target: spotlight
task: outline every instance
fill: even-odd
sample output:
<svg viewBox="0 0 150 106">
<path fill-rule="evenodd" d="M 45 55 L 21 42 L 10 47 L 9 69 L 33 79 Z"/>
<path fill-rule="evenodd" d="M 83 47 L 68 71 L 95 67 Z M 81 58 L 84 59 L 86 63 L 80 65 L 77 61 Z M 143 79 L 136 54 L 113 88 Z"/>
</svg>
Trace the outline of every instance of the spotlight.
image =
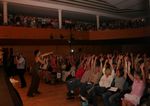
<svg viewBox="0 0 150 106">
<path fill-rule="evenodd" d="M 68 43 L 71 44 L 71 40 L 68 40 Z"/>
<path fill-rule="evenodd" d="M 74 49 L 71 49 L 71 53 L 74 53 Z"/>
</svg>

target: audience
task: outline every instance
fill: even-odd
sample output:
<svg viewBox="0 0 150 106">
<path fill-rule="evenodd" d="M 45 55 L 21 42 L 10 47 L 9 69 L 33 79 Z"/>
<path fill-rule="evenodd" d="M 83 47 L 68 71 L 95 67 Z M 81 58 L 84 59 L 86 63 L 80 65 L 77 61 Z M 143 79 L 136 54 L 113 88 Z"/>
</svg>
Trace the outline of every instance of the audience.
<svg viewBox="0 0 150 106">
<path fill-rule="evenodd" d="M 13 14 L 9 15 L 8 20 L 8 25 L 19 26 L 27 27 L 38 28 L 52 28 L 57 29 L 59 28 L 58 23 L 59 25 L 58 19 L 54 18 L 44 17 L 26 16 L 22 15 L 11 15 Z M 71 30 L 82 31 L 94 30 L 96 29 L 96 25 L 92 23 L 79 21 L 72 20 L 68 19 L 64 19 L 62 23 L 62 28 L 65 29 Z M 2 20 L 1 21 L 2 23 Z"/>
<path fill-rule="evenodd" d="M 117 106 L 117 101 L 116 103 L 118 96 L 119 98 L 119 96 L 121 92 L 122 90 L 123 92 L 123 87 L 125 83 L 127 75 L 126 73 L 127 69 L 127 57 L 128 59 L 127 55 L 125 58 L 124 56 L 124 65 L 123 64 L 123 56 L 121 55 L 120 55 L 118 60 L 118 64 L 116 65 L 118 65 L 116 69 L 116 74 L 114 80 L 114 87 L 111 87 L 115 89 L 113 90 L 109 89 L 103 94 L 102 95 L 104 102 L 104 106 L 108 106 L 112 105 L 113 106 Z M 123 69 L 123 65 L 124 67 Z"/>
<path fill-rule="evenodd" d="M 98 102 L 96 98 L 101 97 L 105 106 L 110 106 L 108 105 L 116 106 L 120 106 L 122 101 L 122 106 L 136 106 L 143 103 L 139 101 L 143 98 L 143 97 L 146 86 L 146 79 L 148 79 L 149 78 L 145 76 L 146 70 L 150 70 L 149 63 L 149 57 L 145 55 L 141 56 L 139 54 L 135 55 L 126 53 L 128 54 L 117 54 L 113 55 L 111 54 L 103 55 L 101 54 L 97 56 L 95 55 L 88 55 L 80 56 L 79 59 L 74 58 L 77 56 L 73 55 L 65 56 L 60 58 L 60 57 L 56 55 L 55 59 L 56 63 L 55 68 L 56 68 L 55 72 L 57 72 L 61 73 L 62 79 L 62 80 L 66 82 L 68 91 L 67 94 L 67 99 L 74 99 L 76 95 L 76 91 L 80 91 L 78 93 L 82 103 L 88 103 L 94 106 L 98 106 Z M 55 61 L 51 58 L 49 58 L 49 60 L 51 66 L 51 61 Z M 79 66 L 75 63 L 79 62 Z M 144 103 L 147 104 L 146 100 Z M 65 73 L 64 75 L 63 77 L 63 73 Z M 51 78 L 48 80 L 52 80 Z M 133 83 L 130 82 L 133 81 Z M 134 72 L 134 77 L 133 75 Z"/>
<path fill-rule="evenodd" d="M 92 57 L 91 64 L 91 75 L 88 80 L 87 82 L 81 84 L 80 87 L 80 96 L 82 101 L 86 101 L 87 92 L 89 94 L 92 90 L 95 85 L 99 83 L 98 82 L 102 74 L 102 63 L 101 63 L 103 59 L 101 58 L 100 57 L 100 61 L 97 56 L 93 55 Z"/>
<path fill-rule="evenodd" d="M 143 61 L 140 65 L 140 69 L 137 69 L 134 74 L 134 76 L 131 74 L 130 69 L 131 64 L 132 63 L 128 62 L 129 65 L 127 73 L 128 73 L 129 78 L 133 81 L 131 93 L 127 94 L 125 94 L 123 99 L 122 102 L 122 106 L 138 106 L 136 105 L 140 104 L 140 100 L 143 95 L 145 87 L 145 76 L 144 65 Z"/>
<path fill-rule="evenodd" d="M 92 56 L 90 55 L 86 57 L 83 61 L 85 62 L 85 67 L 83 72 L 78 81 L 78 84 L 75 83 L 77 78 L 70 79 L 67 83 L 72 89 L 68 88 L 70 89 L 69 94 L 68 92 L 70 98 L 68 99 L 73 99 L 75 95 L 74 91 L 77 87 L 80 91 L 80 94 L 81 102 L 89 103 L 93 105 L 93 106 L 97 106 L 98 104 L 97 97 L 100 96 L 103 98 L 104 106 L 108 106 L 111 105 L 116 106 L 120 106 L 122 100 L 122 106 L 137 106 L 137 105 L 142 103 L 140 101 L 144 94 L 146 81 L 145 70 L 146 69 L 149 70 L 149 68 L 147 69 L 145 65 L 144 64 L 144 59 L 146 64 L 148 64 L 149 59 L 145 56 L 141 56 L 138 54 L 137 56 L 133 56 L 132 52 L 130 55 L 128 53 L 124 55 L 122 54 L 113 55 L 111 54 L 97 56 L 93 55 Z M 75 73 L 79 72 L 80 67 L 79 67 Z M 103 75 L 101 77 L 101 73 L 102 71 Z M 132 73 L 134 73 L 134 78 L 132 74 Z M 133 81 L 133 84 L 129 81 Z M 98 82 L 99 79 L 99 84 Z"/>
<path fill-rule="evenodd" d="M 62 81 L 66 82 L 68 91 L 67 94 L 67 99 L 74 99 L 76 95 L 78 93 L 82 103 L 90 104 L 94 106 L 98 106 L 99 102 L 97 98 L 101 97 L 105 106 L 111 106 L 109 105 L 116 106 L 129 106 L 142 106 L 142 104 L 147 106 L 150 95 L 148 94 L 150 94 L 148 90 L 149 85 L 150 67 L 149 68 L 150 63 L 150 59 L 146 54 L 142 55 L 139 54 L 135 55 L 127 53 L 125 54 L 108 54 L 92 55 L 86 54 L 79 56 L 78 57 L 75 53 L 73 56 L 73 54 L 66 56 L 60 56 L 52 54 L 47 54 L 41 58 L 42 64 L 43 65 L 39 66 L 43 73 L 39 73 L 46 79 L 46 82 L 50 82 L 55 79 L 56 81 L 58 77 L 62 79 Z M 145 94 L 147 95 L 145 100 L 143 103 L 142 101 L 145 96 Z M 19 66 L 19 61 L 20 60 L 16 59 L 18 64 Z M 53 74 L 54 72 L 57 74 Z M 53 79 L 52 77 L 54 75 Z M 31 96 L 33 96 L 32 93 Z"/>
<path fill-rule="evenodd" d="M 8 25 L 17 26 L 29 27 L 36 28 L 53 28 L 58 29 L 59 27 L 59 22 L 57 18 L 43 17 L 33 16 L 21 15 L 9 14 L 8 17 Z M 138 19 L 126 20 L 117 19 L 115 20 L 106 20 L 108 21 L 103 20 L 100 22 L 100 26 L 99 30 L 112 29 L 118 29 L 133 28 L 137 28 L 144 27 L 146 24 L 146 20 L 143 18 L 136 18 Z M 97 30 L 96 25 L 96 23 L 80 21 L 73 20 L 69 19 L 63 19 L 62 24 L 62 29 L 74 30 L 79 31 L 93 31 Z M 0 25 L 3 25 L 3 18 L 1 12 L 0 15 Z"/>
<path fill-rule="evenodd" d="M 90 59 L 88 58 L 86 59 L 84 59 L 79 66 L 79 67 L 76 72 L 75 74 L 75 78 L 72 78 L 68 79 L 67 83 L 68 93 L 67 92 L 68 99 L 70 99 L 74 98 L 75 94 L 74 96 L 75 89 L 79 88 L 82 82 L 83 83 L 88 79 L 86 78 L 90 76 L 87 74 L 91 71 L 88 71 L 86 70 L 89 63 Z M 85 69 L 86 71 L 85 73 Z"/>
<path fill-rule="evenodd" d="M 97 106 L 96 95 L 100 96 L 107 91 L 108 88 L 111 87 L 111 84 L 114 78 L 115 73 L 114 70 L 113 65 L 112 61 L 113 63 L 112 59 L 114 58 L 108 56 L 108 58 L 106 59 L 102 70 L 103 74 L 100 80 L 98 85 L 95 86 L 93 91 L 91 95 L 89 96 L 91 96 L 90 99 L 92 99 L 92 102 L 94 106 Z"/>
</svg>

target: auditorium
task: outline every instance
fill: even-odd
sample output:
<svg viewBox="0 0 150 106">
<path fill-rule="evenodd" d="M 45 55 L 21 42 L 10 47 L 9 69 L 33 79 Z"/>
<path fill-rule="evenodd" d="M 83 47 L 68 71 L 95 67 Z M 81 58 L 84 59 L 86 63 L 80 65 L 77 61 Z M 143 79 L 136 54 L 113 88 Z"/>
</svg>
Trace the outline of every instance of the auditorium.
<svg viewBox="0 0 150 106">
<path fill-rule="evenodd" d="M 0 106 L 150 106 L 150 0 L 0 0 L 0 84 Z"/>
</svg>

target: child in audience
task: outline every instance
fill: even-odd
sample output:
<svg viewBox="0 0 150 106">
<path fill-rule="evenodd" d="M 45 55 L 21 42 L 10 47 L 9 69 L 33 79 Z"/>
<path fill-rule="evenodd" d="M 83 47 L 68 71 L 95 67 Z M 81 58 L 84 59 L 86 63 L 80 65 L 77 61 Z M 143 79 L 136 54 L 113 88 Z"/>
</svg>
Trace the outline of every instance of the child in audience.
<svg viewBox="0 0 150 106">
<path fill-rule="evenodd" d="M 136 105 L 140 104 L 140 100 L 143 94 L 145 87 L 145 76 L 144 67 L 144 63 L 143 63 L 141 64 L 140 65 L 140 72 L 137 68 L 137 71 L 135 71 L 134 76 L 130 73 L 130 67 L 128 67 L 128 71 L 127 71 L 129 78 L 133 81 L 132 88 L 131 92 L 124 95 L 124 98 L 122 100 L 122 106 L 138 106 Z M 128 62 L 128 65 L 131 66 L 131 64 L 132 63 Z"/>
<path fill-rule="evenodd" d="M 73 99 L 74 97 L 74 91 L 77 87 L 78 89 L 80 85 L 80 81 L 86 69 L 86 59 L 84 60 L 80 63 L 80 65 L 75 74 L 75 77 L 70 79 L 70 80 L 67 81 L 67 88 L 68 90 L 67 97 L 68 95 L 67 99 Z"/>
<path fill-rule="evenodd" d="M 86 98 L 91 91 L 92 89 L 93 91 L 94 85 L 98 84 L 100 78 L 102 74 L 102 70 L 101 72 L 102 68 L 102 63 L 99 61 L 102 61 L 102 59 L 99 60 L 97 57 L 93 56 L 92 58 L 91 67 L 92 71 L 91 69 L 92 72 L 91 75 L 88 80 L 87 82 L 81 84 L 80 89 L 80 96 L 82 101 L 85 102 L 88 100 Z"/>
<path fill-rule="evenodd" d="M 114 91 L 113 91 L 109 89 L 103 94 L 102 95 L 104 102 L 104 106 L 110 106 L 110 104 L 114 106 L 116 106 L 117 103 L 116 102 L 117 96 L 118 98 L 121 92 L 122 90 L 123 92 L 123 87 L 125 83 L 127 75 L 126 73 L 127 69 L 127 57 L 128 59 L 127 55 L 124 59 L 125 63 L 124 61 L 125 65 L 124 63 L 124 69 L 121 63 L 123 60 L 122 58 L 124 57 L 120 56 L 119 57 L 117 65 L 119 66 L 117 66 L 116 75 L 114 79 L 114 86 L 116 90 Z"/>
<path fill-rule="evenodd" d="M 100 96 L 107 91 L 108 88 L 111 87 L 112 82 L 114 78 L 115 74 L 112 62 L 113 60 L 112 56 L 111 58 L 110 56 L 109 58 L 105 60 L 105 63 L 103 69 L 102 68 L 103 75 L 100 80 L 99 83 L 99 85 L 95 86 L 94 91 L 95 92 L 91 93 L 89 100 L 91 99 L 94 106 L 97 106 L 96 95 Z"/>
</svg>

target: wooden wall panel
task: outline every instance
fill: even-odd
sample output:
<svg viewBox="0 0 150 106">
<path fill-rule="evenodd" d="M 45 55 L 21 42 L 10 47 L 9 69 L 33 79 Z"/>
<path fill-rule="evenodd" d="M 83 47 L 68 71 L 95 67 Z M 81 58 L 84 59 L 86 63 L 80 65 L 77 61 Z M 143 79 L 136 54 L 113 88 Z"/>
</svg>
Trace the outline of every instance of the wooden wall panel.
<svg viewBox="0 0 150 106">
<path fill-rule="evenodd" d="M 70 34 L 72 34 L 72 37 L 78 40 L 80 40 L 73 44 L 71 48 L 75 49 L 75 52 L 78 53 L 78 50 L 81 49 L 81 53 L 88 53 L 92 54 L 107 53 L 112 52 L 116 50 L 124 52 L 128 52 L 145 51 L 150 53 L 149 50 L 149 44 L 148 42 L 150 34 L 150 27 L 144 28 L 135 29 L 115 30 L 96 31 L 88 32 L 83 32 L 66 30 L 50 29 L 46 29 L 28 28 L 18 27 L 4 26 L 0 26 L 0 41 L 1 46 L 7 48 L 13 48 L 15 54 L 18 52 L 22 52 L 25 56 L 26 57 L 29 64 L 33 63 L 33 52 L 35 49 L 39 49 L 43 52 L 52 51 L 56 54 L 59 55 L 66 55 L 70 53 L 70 48 L 69 44 L 62 40 L 62 42 L 58 40 L 49 40 L 52 34 L 54 37 L 54 39 L 58 39 L 61 33 L 64 37 L 64 39 L 70 39 Z M 122 44 L 122 40 L 118 40 L 121 41 L 121 42 L 116 41 L 116 39 L 126 39 L 129 38 L 140 38 L 139 40 L 132 39 L 126 40 L 124 44 L 123 42 Z M 21 40 L 22 43 L 14 43 L 18 40 L 15 39 Z M 141 36 L 142 37 L 146 37 L 142 41 Z M 143 41 L 146 41 L 143 45 L 142 42 Z M 128 41 L 130 41 L 130 45 L 129 46 Z M 141 40 L 140 44 L 138 44 L 140 40 Z M 29 41 L 31 42 L 29 43 L 25 43 Z M 40 39 L 44 39 L 43 40 L 40 41 Z M 95 40 L 93 41 L 88 41 L 90 40 Z M 1 43 L 3 40 L 5 42 Z M 48 43 L 48 42 L 52 42 L 53 43 Z M 133 43 L 131 43 L 132 41 L 133 40 Z M 49 39 L 47 40 L 45 40 L 45 39 Z"/>
<path fill-rule="evenodd" d="M 34 53 L 33 55 L 34 51 L 34 50 L 38 49 L 42 52 L 40 53 L 50 52 L 48 51 L 52 51 L 55 53 L 53 54 L 60 55 L 65 55 L 69 54 L 69 46 L 62 45 L 64 46 L 58 45 L 60 46 L 56 45 L 58 46 L 52 45 L 45 46 L 41 45 L 35 46 L 24 45 L 18 46 L 20 45 L 10 46 L 12 45 L 8 45 L 6 46 L 0 46 L 3 48 L 13 48 L 14 52 L 14 56 L 15 55 L 19 52 L 23 53 L 23 54 L 26 58 L 28 62 L 28 64 L 32 64 L 34 59 Z"/>
<path fill-rule="evenodd" d="M 64 36 L 64 39 L 70 39 L 70 35 L 71 36 L 75 39 L 80 40 L 96 40 L 113 39 L 119 39 L 132 38 L 145 37 L 150 36 L 150 27 L 141 28 L 131 29 L 121 29 L 107 30 L 101 31 L 103 30 L 97 31 L 92 31 L 88 32 L 80 31 L 73 31 L 67 30 L 61 29 L 63 30 L 55 29 L 50 29 L 32 28 L 20 27 L 4 26 L 0 26 L 0 39 L 51 39 L 50 36 L 53 36 L 55 40 L 56 39 L 60 39 L 60 35 Z"/>
<path fill-rule="evenodd" d="M 113 39 L 119 39 L 132 38 L 145 37 L 150 36 L 150 27 L 144 27 L 146 28 L 142 28 L 128 29 L 121 29 L 109 30 L 97 31 L 93 31 L 89 32 L 89 39 L 92 40 L 98 40 Z"/>
<path fill-rule="evenodd" d="M 64 39 L 70 39 L 70 36 L 72 33 L 73 37 L 76 36 L 80 39 L 88 39 L 88 32 L 82 32 L 74 31 L 59 29 L 50 29 L 34 28 L 19 27 L 5 26 L 0 26 L 0 38 L 3 39 L 52 39 L 49 37 L 53 36 L 54 39 L 60 39 L 60 35 L 64 36 Z"/>
<path fill-rule="evenodd" d="M 105 53 L 103 54 L 109 53 L 113 53 L 115 51 L 124 52 L 122 53 L 131 52 L 137 53 L 138 52 L 144 53 L 145 52 L 149 54 L 150 56 L 150 45 L 137 45 L 139 44 L 133 45 L 135 44 L 131 45 L 121 45 L 117 44 L 119 45 L 75 45 L 71 46 L 71 48 L 75 50 L 75 54 L 97 54 L 97 55 L 101 53 Z M 24 45 L 19 46 L 15 45 L 16 46 L 6 45 L 8 46 L 3 46 L 1 47 L 8 48 L 13 48 L 14 50 L 14 55 L 15 55 L 19 52 L 23 53 L 27 60 L 27 62 L 29 65 L 33 63 L 34 57 L 33 53 L 35 49 L 39 49 L 41 52 L 42 53 L 46 52 L 53 51 L 55 55 L 60 55 L 64 56 L 70 54 L 70 50 L 70 46 L 66 45 L 47 45 L 49 46 L 43 45 L 34 46 Z M 80 53 L 79 50 L 79 49 L 81 49 Z"/>
</svg>

